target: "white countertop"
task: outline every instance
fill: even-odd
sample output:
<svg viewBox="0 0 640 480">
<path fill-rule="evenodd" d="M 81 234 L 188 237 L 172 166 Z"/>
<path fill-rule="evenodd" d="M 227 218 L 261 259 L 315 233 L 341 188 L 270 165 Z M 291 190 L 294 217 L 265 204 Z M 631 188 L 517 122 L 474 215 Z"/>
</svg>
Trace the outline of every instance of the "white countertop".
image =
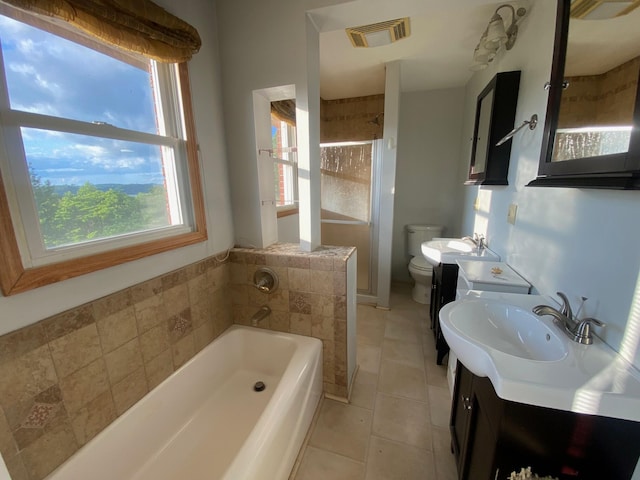
<svg viewBox="0 0 640 480">
<path fill-rule="evenodd" d="M 489 261 L 484 261 L 480 262 L 471 260 L 462 260 L 458 259 L 456 262 L 460 269 L 460 274 L 467 280 L 472 283 L 477 283 L 503 285 L 518 286 L 530 288 L 531 284 L 524 279 L 507 264 L 503 262 Z"/>
<path fill-rule="evenodd" d="M 568 353 L 563 359 L 555 361 L 537 361 L 524 359 L 484 346 L 480 354 L 473 358 L 474 363 L 481 362 L 498 396 L 505 400 L 586 414 L 591 414 L 636 421 L 640 421 L 640 371 L 596 336 L 592 345 L 581 345 L 569 339 L 553 321 L 550 316 L 539 317 L 557 329 L 560 335 L 567 343 Z M 443 306 L 440 315 L 446 314 L 446 309 L 465 299 L 494 299 L 515 304 L 529 309 L 539 304 L 556 305 L 550 298 L 536 295 L 510 294 L 471 290 L 459 300 Z M 454 351 L 460 360 L 472 371 L 464 360 L 464 355 Z"/>
</svg>

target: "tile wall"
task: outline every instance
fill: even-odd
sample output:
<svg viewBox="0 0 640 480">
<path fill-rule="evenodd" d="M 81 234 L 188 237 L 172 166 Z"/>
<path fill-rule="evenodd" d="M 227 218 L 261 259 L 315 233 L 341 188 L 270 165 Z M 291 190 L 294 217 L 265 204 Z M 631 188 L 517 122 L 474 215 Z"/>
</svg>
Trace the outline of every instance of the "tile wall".
<svg viewBox="0 0 640 480">
<path fill-rule="evenodd" d="M 355 247 L 323 247 L 313 252 L 301 252 L 297 244 L 276 244 L 264 249 L 233 249 L 231 253 L 231 289 L 234 323 L 248 325 L 253 314 L 263 305 L 268 305 L 272 310 L 272 314 L 258 325 L 263 328 L 315 337 L 323 341 L 323 369 L 325 393 L 346 399 L 348 394 L 347 367 L 347 281 L 346 264 Z M 257 269 L 264 266 L 271 268 L 279 276 L 279 286 L 273 294 L 265 294 L 253 287 L 253 276 Z"/>
<path fill-rule="evenodd" d="M 638 72 L 640 68 L 640 57 L 637 57 L 601 75 L 568 77 L 569 87 L 563 92 L 559 122 L 559 128 L 599 125 L 630 125 L 632 122 L 638 82 Z"/>
<path fill-rule="evenodd" d="M 384 104 L 384 95 L 373 95 L 369 96 L 321 101 L 321 143 L 348 141 L 361 141 L 379 139 L 383 138 Z M 378 116 L 378 123 L 370 123 Z"/>
<path fill-rule="evenodd" d="M 0 337 L 0 450 L 13 480 L 39 480 L 43 478 L 232 324 L 231 301 L 229 294 L 230 263 L 212 257 L 205 260 L 73 309 Z"/>
</svg>

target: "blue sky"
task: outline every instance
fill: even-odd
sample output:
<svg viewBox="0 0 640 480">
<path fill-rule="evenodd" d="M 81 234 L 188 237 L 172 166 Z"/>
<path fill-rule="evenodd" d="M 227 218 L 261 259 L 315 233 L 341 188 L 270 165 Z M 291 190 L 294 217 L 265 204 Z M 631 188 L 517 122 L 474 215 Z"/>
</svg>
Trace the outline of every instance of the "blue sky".
<svg viewBox="0 0 640 480">
<path fill-rule="evenodd" d="M 11 106 L 13 109 L 91 122 L 106 122 L 114 126 L 156 134 L 156 127 L 150 76 L 147 72 L 111 58 L 105 55 L 0 15 L 0 37 Z M 162 183 L 159 147 L 107 139 L 99 139 L 78 135 L 22 128 L 22 135 L 28 162 L 40 177 L 54 184 L 113 183 Z"/>
</svg>

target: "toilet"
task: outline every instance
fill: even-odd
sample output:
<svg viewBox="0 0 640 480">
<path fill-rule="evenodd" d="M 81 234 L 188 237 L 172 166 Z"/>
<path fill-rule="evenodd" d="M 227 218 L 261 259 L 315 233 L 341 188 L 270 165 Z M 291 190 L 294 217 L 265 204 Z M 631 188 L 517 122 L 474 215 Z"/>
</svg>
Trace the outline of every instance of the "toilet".
<svg viewBox="0 0 640 480">
<path fill-rule="evenodd" d="M 442 235 L 443 227 L 439 225 L 407 225 L 406 228 L 408 254 L 412 257 L 409 266 L 409 272 L 415 283 L 412 292 L 412 297 L 414 301 L 423 304 L 429 304 L 431 299 L 431 284 L 433 271 L 433 267 L 423 256 L 421 250 L 422 243 L 429 241 Z"/>
</svg>

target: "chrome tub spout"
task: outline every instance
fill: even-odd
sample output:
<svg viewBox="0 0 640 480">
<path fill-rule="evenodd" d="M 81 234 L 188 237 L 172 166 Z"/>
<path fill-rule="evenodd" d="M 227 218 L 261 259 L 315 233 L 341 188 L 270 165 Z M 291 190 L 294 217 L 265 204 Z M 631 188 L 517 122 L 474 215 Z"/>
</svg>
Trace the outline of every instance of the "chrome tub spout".
<svg viewBox="0 0 640 480">
<path fill-rule="evenodd" d="M 256 326 L 258 326 L 259 322 L 267 317 L 271 314 L 271 310 L 269 306 L 263 305 L 251 318 L 251 325 L 255 327 Z"/>
</svg>

